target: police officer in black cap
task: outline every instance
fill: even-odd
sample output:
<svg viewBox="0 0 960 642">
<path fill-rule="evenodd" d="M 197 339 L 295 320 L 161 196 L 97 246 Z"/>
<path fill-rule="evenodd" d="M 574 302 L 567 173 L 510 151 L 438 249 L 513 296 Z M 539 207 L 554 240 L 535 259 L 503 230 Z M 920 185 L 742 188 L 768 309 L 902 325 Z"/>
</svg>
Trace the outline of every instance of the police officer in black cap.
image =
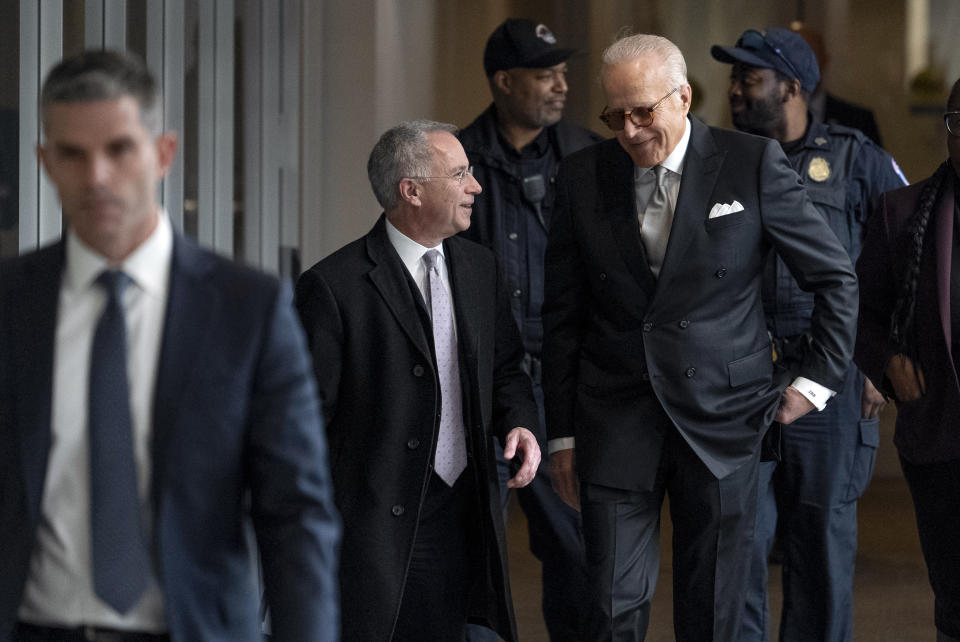
<svg viewBox="0 0 960 642">
<path fill-rule="evenodd" d="M 546 26 L 527 19 L 508 19 L 494 30 L 485 45 L 484 66 L 494 103 L 458 135 L 478 180 L 484 189 L 474 202 L 471 226 L 463 235 L 495 250 L 512 296 L 512 310 L 525 344 L 527 371 L 533 382 L 543 424 L 543 398 L 540 386 L 540 354 L 542 331 L 540 309 L 543 297 L 544 255 L 555 194 L 554 183 L 559 160 L 571 153 L 602 139 L 599 135 L 561 120 L 567 95 L 566 62 L 575 50 L 558 47 L 554 35 Z M 552 640 L 578 640 L 584 606 L 585 566 L 579 514 L 560 500 L 551 487 L 548 464 L 543 463 L 534 482 L 518 492 L 520 504 L 527 517 L 531 549 L 543 565 L 543 615 Z M 509 476 L 508 464 L 500 458 L 502 485 Z M 470 640 L 480 639 L 476 630 L 469 631 Z M 543 429 L 537 438 L 545 445 Z"/>
<path fill-rule="evenodd" d="M 878 442 L 878 415 L 885 399 L 851 363 L 842 390 L 825 392 L 834 395 L 821 412 L 812 412 L 782 430 L 779 461 L 761 464 L 756 539 L 741 641 L 768 639 L 767 556 L 780 518 L 783 549 L 783 605 L 779 639 L 833 641 L 852 640 L 853 610 L 853 579 L 857 532 L 856 503 L 871 479 Z M 809 97 L 821 78 L 815 55 L 801 36 L 786 29 L 770 28 L 765 31 L 747 30 L 732 47 L 712 46 L 711 53 L 716 60 L 733 65 L 728 96 L 735 128 L 778 140 L 807 189 L 809 195 L 855 263 L 861 249 L 862 228 L 872 203 L 881 193 L 907 184 L 894 160 L 857 130 L 813 121 L 809 109 Z M 813 295 L 803 291 L 781 259 L 771 255 L 765 275 L 763 295 L 766 318 L 778 366 L 786 369 L 791 360 L 803 360 L 814 303 Z"/>
</svg>

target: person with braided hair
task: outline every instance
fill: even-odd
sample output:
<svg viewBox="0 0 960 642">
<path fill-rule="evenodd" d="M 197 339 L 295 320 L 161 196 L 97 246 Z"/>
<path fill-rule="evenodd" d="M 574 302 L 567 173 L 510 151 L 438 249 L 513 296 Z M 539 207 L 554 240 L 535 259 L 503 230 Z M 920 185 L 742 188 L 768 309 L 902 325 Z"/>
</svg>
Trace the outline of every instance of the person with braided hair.
<svg viewBox="0 0 960 642">
<path fill-rule="evenodd" d="M 956 223 L 960 214 L 960 78 L 952 87 L 945 116 L 948 157 L 929 178 L 912 186 L 884 194 L 877 212 L 869 221 L 857 270 L 861 289 L 859 326 L 854 361 L 881 391 L 895 400 L 898 412 L 894 440 L 914 503 L 921 545 L 935 597 L 935 622 L 939 642 L 960 641 L 960 548 L 955 544 L 960 530 L 960 408 L 960 360 L 960 230 Z"/>
</svg>

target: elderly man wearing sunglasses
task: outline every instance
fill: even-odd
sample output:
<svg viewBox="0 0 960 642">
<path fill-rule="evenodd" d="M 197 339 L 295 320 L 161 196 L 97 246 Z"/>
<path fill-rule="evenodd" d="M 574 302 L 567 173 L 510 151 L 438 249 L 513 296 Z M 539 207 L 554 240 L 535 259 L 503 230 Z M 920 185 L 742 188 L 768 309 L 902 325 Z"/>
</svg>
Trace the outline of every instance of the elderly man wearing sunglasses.
<svg viewBox="0 0 960 642">
<path fill-rule="evenodd" d="M 787 423 L 822 405 L 841 384 L 852 352 L 858 287 L 847 254 L 816 210 L 776 141 L 709 127 L 688 115 L 692 94 L 682 53 L 668 39 L 638 34 L 617 41 L 604 52 L 601 79 L 607 102 L 601 117 L 616 136 L 564 159 L 558 178 L 558 200 L 549 237 L 546 260 L 544 384 L 552 479 L 561 498 L 582 511 L 591 600 L 588 639 L 640 640 L 645 638 L 659 561 L 658 535 L 662 501 L 668 493 L 674 532 L 673 563 L 676 638 L 683 640 L 738 640 L 756 513 L 757 478 L 762 438 L 773 419 Z M 763 261 L 772 249 L 780 253 L 803 285 L 817 294 L 816 312 L 808 357 L 782 380 L 775 377 L 761 300 Z"/>
</svg>

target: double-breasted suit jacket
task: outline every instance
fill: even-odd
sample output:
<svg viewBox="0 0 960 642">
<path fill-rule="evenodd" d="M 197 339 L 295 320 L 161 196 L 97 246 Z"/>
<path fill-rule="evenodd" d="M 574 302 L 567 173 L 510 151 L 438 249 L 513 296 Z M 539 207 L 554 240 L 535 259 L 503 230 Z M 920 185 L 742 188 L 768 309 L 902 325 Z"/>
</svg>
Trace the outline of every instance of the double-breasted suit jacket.
<svg viewBox="0 0 960 642">
<path fill-rule="evenodd" d="M 915 465 L 960 459 L 960 435 L 956 429 L 956 417 L 960 416 L 960 387 L 952 353 L 951 276 L 956 229 L 953 177 L 947 176 L 943 193 L 934 206 L 926 233 L 917 284 L 914 325 L 919 359 L 926 385 L 925 393 L 918 400 L 898 404 L 894 441 L 901 455 Z M 912 254 L 912 229 L 909 223 L 919 207 L 920 196 L 930 179 L 884 194 L 877 212 L 868 223 L 863 251 L 856 267 L 861 279 L 860 315 L 855 357 L 856 364 L 883 392 L 894 394 L 883 373 L 895 351 L 889 340 L 891 315 L 906 276 L 905 262 Z"/>
<path fill-rule="evenodd" d="M 669 241 L 658 280 L 651 274 L 641 241 L 634 194 L 634 164 L 615 139 L 599 143 L 565 159 L 558 180 L 558 205 L 548 243 L 546 273 L 544 381 L 549 439 L 575 436 L 578 472 L 583 480 L 616 488 L 646 490 L 652 488 L 664 437 L 646 426 L 638 410 L 638 397 L 652 391 L 687 443 L 716 477 L 721 479 L 753 456 L 774 416 L 785 381 L 776 378 L 761 300 L 761 272 L 767 254 L 776 249 L 804 289 L 815 292 L 817 307 L 811 331 L 811 345 L 796 374 L 835 390 L 840 389 L 852 350 L 856 318 L 857 284 L 845 251 L 809 199 L 776 141 L 709 127 L 691 117 L 691 131 Z M 740 203 L 743 210 L 710 219 L 714 205 Z"/>
<path fill-rule="evenodd" d="M 304 339 L 293 309 L 289 290 L 275 279 L 234 264 L 175 235 L 168 296 L 154 398 L 151 462 L 152 551 L 155 571 L 163 594 L 167 627 L 173 640 L 262 640 L 259 591 L 248 532 L 251 519 L 260 547 L 265 587 L 272 609 L 274 632 L 281 640 L 325 640 L 337 637 L 336 549 L 340 531 L 331 491 L 321 419 Z M 6 640 L 15 623 L 39 523 L 51 441 L 51 416 L 55 335 L 65 250 L 63 243 L 0 264 L 0 466 L 0 640 Z"/>
<path fill-rule="evenodd" d="M 319 262 L 299 278 L 296 300 L 312 351 L 327 426 L 336 501 L 345 522 L 340 575 L 343 603 L 343 638 L 389 640 L 395 625 L 420 512 L 428 484 L 440 413 L 440 390 L 423 298 L 387 237 L 383 215 L 370 233 Z M 480 495 L 483 552 L 482 585 L 472 594 L 471 615 L 486 621 L 506 639 L 516 638 L 506 566 L 506 555 L 498 485 L 491 436 L 503 438 L 514 426 L 535 426 L 538 420 L 529 380 L 520 368 L 523 350 L 492 252 L 472 242 L 455 236 L 444 241 L 456 317 L 469 452 Z"/>
</svg>

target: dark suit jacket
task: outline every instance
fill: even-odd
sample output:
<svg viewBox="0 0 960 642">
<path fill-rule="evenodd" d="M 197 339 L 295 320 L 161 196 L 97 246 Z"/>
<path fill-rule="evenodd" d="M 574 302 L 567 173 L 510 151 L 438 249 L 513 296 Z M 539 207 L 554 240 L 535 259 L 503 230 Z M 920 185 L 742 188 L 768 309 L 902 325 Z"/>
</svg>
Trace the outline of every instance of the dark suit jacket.
<svg viewBox="0 0 960 642">
<path fill-rule="evenodd" d="M 894 441 L 901 455 L 917 465 L 960 458 L 960 434 L 957 430 L 957 418 L 960 414 L 960 389 L 952 355 L 950 285 L 954 229 L 954 194 L 952 177 L 948 177 L 944 194 L 934 207 L 927 229 L 918 280 L 915 309 L 915 328 L 920 362 L 925 376 L 926 394 L 916 401 L 898 404 Z M 909 223 L 928 180 L 884 194 L 877 212 L 868 222 L 863 251 L 857 264 L 857 272 L 861 282 L 860 315 L 854 362 L 885 394 L 894 394 L 883 372 L 895 351 L 888 339 L 891 317 L 899 291 L 905 279 L 905 262 L 911 252 Z"/>
<path fill-rule="evenodd" d="M 796 373 L 834 390 L 840 390 L 852 350 L 858 288 L 847 254 L 811 202 L 776 141 L 708 127 L 694 118 L 665 260 L 658 280 L 651 274 L 641 241 L 634 196 L 633 163 L 615 139 L 599 143 L 565 159 L 558 180 L 558 204 L 547 250 L 544 369 L 548 437 L 576 437 L 577 466 L 582 480 L 617 488 L 651 489 L 663 439 L 645 423 L 638 409 L 638 396 L 651 389 L 677 429 L 718 479 L 733 471 L 755 452 L 775 413 L 784 383 L 776 383 L 761 299 L 761 270 L 768 252 L 775 248 L 803 288 L 817 294 L 810 349 Z M 713 205 L 737 200 L 744 210 L 709 220 L 708 215 Z"/>
<path fill-rule="evenodd" d="M 251 566 L 250 516 L 260 545 L 266 593 L 271 605 L 274 631 L 281 640 L 334 640 L 337 636 L 336 547 L 340 530 L 332 498 L 321 420 L 306 347 L 286 289 L 272 278 L 238 266 L 175 236 L 168 301 L 154 403 L 152 496 L 154 525 L 153 562 L 164 594 L 167 622 L 173 640 L 261 640 L 256 570 Z M 0 444 L 0 625 L 0 640 L 6 640 L 16 619 L 38 525 L 51 437 L 51 395 L 54 339 L 64 248 L 63 243 L 0 264 Z"/>
<path fill-rule="evenodd" d="M 344 639 L 388 640 L 394 629 L 410 555 L 429 475 L 439 417 L 439 387 L 431 344 L 421 319 L 422 298 L 387 236 L 383 216 L 369 233 L 315 265 L 301 276 L 297 286 L 297 305 L 308 335 L 327 424 L 336 501 L 343 517 L 344 533 L 340 573 Z M 507 572 L 504 533 L 491 435 L 502 437 L 515 426 L 534 427 L 538 419 L 528 377 L 520 369 L 523 349 L 491 251 L 457 236 L 444 241 L 453 294 L 466 401 L 465 412 L 472 462 L 479 475 L 484 549 L 484 586 L 474 593 L 471 610 L 508 640 L 516 638 Z"/>
</svg>

